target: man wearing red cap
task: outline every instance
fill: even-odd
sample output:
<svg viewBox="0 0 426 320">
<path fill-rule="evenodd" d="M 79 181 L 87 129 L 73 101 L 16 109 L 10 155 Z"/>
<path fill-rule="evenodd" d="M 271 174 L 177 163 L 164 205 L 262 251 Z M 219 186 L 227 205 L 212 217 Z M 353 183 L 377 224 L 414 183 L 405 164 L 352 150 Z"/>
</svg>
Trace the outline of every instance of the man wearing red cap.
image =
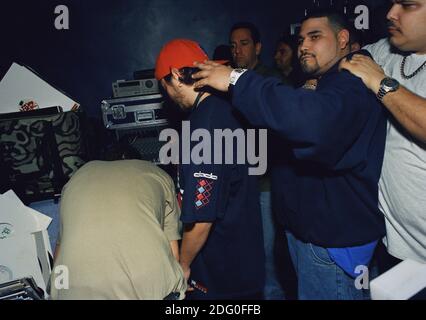
<svg viewBox="0 0 426 320">
<path fill-rule="evenodd" d="M 262 225 L 259 203 L 259 194 L 256 177 L 248 175 L 248 164 L 236 164 L 237 145 L 233 144 L 233 154 L 234 164 L 225 164 L 224 159 L 196 164 L 192 161 L 188 164 L 180 164 L 179 185 L 183 198 L 181 219 L 185 226 L 180 252 L 180 263 L 187 279 L 194 290 L 188 294 L 187 299 L 252 299 L 261 298 L 264 281 L 264 259 Z M 191 134 L 198 129 L 208 130 L 212 137 L 215 129 L 229 129 L 233 131 L 242 127 L 228 102 L 206 91 L 195 91 L 191 75 L 198 70 L 194 66 L 194 62 L 202 62 L 209 58 L 196 42 L 183 39 L 177 39 L 165 44 L 157 58 L 155 76 L 172 100 L 185 110 L 192 110 L 189 117 Z M 220 151 L 211 146 L 211 155 L 217 155 Z M 196 144 L 191 140 L 191 149 Z M 190 139 L 188 136 L 180 139 Z"/>
</svg>

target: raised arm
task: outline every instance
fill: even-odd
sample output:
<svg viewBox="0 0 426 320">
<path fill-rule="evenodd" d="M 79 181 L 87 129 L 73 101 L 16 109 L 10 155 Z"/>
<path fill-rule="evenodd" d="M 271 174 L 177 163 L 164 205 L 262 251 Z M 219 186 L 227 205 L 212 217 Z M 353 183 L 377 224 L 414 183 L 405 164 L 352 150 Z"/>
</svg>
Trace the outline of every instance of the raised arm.
<svg viewBox="0 0 426 320">
<path fill-rule="evenodd" d="M 232 100 L 233 104 L 253 125 L 272 129 L 284 138 L 290 141 L 296 158 L 317 162 L 327 167 L 337 169 L 345 169 L 359 164 L 362 160 L 361 155 L 367 152 L 360 152 L 346 156 L 352 145 L 360 138 L 360 134 L 368 121 L 374 121 L 371 115 L 378 116 L 377 108 L 377 104 L 360 80 L 347 72 L 343 73 L 336 72 L 327 76 L 333 78 L 323 82 L 322 88 L 316 91 L 300 89 L 294 89 L 273 78 L 263 78 L 250 70 L 241 75 L 233 88 Z M 194 76 L 199 79 L 198 86 L 211 86 L 219 90 L 225 91 L 229 86 L 231 71 L 227 68 L 211 62 L 197 65 L 202 71 Z M 370 141 L 366 141 L 362 145 L 367 146 Z"/>
</svg>

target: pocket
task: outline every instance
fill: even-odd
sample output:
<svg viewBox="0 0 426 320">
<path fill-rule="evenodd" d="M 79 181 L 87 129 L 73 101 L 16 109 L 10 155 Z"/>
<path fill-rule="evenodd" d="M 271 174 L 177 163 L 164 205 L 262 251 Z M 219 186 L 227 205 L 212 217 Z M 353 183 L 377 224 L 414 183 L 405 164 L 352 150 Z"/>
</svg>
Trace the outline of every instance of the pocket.
<svg viewBox="0 0 426 320">
<path fill-rule="evenodd" d="M 310 243 L 309 246 L 312 256 L 314 261 L 320 264 L 327 265 L 334 265 L 335 263 L 330 257 L 330 256 L 327 249 L 317 246 L 314 245 Z"/>
</svg>

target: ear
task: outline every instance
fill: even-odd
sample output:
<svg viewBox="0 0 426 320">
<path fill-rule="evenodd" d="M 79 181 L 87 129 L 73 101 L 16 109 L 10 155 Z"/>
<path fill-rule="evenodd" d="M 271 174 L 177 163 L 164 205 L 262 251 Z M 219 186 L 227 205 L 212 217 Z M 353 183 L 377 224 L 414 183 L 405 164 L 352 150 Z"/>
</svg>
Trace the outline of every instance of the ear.
<svg viewBox="0 0 426 320">
<path fill-rule="evenodd" d="M 174 68 L 171 68 L 172 79 L 177 82 L 177 86 L 179 87 L 183 85 L 183 82 L 181 80 L 181 75 L 178 69 Z"/>
<path fill-rule="evenodd" d="M 255 47 L 256 55 L 259 56 L 261 52 L 262 46 L 261 42 L 259 42 L 255 44 Z"/>
<path fill-rule="evenodd" d="M 178 69 L 176 68 L 171 68 L 172 79 L 173 77 L 175 80 L 179 80 L 180 76 L 180 73 Z"/>
<path fill-rule="evenodd" d="M 349 31 L 346 29 L 344 29 L 340 31 L 337 36 L 339 47 L 341 49 L 346 49 L 349 45 L 350 38 Z"/>
</svg>

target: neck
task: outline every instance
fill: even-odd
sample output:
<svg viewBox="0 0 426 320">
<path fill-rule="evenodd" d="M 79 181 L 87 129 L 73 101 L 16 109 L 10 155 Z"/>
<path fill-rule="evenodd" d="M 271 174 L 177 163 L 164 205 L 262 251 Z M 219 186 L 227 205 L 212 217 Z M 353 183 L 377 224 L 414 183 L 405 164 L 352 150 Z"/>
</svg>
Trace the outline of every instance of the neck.
<svg viewBox="0 0 426 320">
<path fill-rule="evenodd" d="M 207 92 L 202 92 L 202 91 L 198 92 L 196 91 L 192 91 L 188 96 L 187 100 L 186 98 L 185 108 L 188 109 L 192 109 L 200 92 L 201 92 L 203 93 L 202 94 L 197 103 L 197 105 L 203 101 L 206 98 L 211 95 L 211 94 Z"/>
<path fill-rule="evenodd" d="M 332 60 L 326 64 L 326 68 L 318 75 L 318 79 L 320 77 L 331 69 L 345 57 L 350 54 L 350 51 L 348 49 L 342 51 Z"/>
<path fill-rule="evenodd" d="M 283 75 L 287 77 L 292 71 L 293 70 L 292 66 L 289 66 L 283 69 L 282 70 Z"/>
<path fill-rule="evenodd" d="M 248 69 L 252 70 L 256 68 L 256 67 L 259 63 L 259 61 L 257 58 L 249 67 L 248 65 Z"/>
<path fill-rule="evenodd" d="M 200 103 L 209 96 L 211 95 L 211 94 L 207 92 L 203 92 L 203 93 L 198 102 L 198 104 Z M 195 103 L 195 100 L 194 101 Z"/>
</svg>

